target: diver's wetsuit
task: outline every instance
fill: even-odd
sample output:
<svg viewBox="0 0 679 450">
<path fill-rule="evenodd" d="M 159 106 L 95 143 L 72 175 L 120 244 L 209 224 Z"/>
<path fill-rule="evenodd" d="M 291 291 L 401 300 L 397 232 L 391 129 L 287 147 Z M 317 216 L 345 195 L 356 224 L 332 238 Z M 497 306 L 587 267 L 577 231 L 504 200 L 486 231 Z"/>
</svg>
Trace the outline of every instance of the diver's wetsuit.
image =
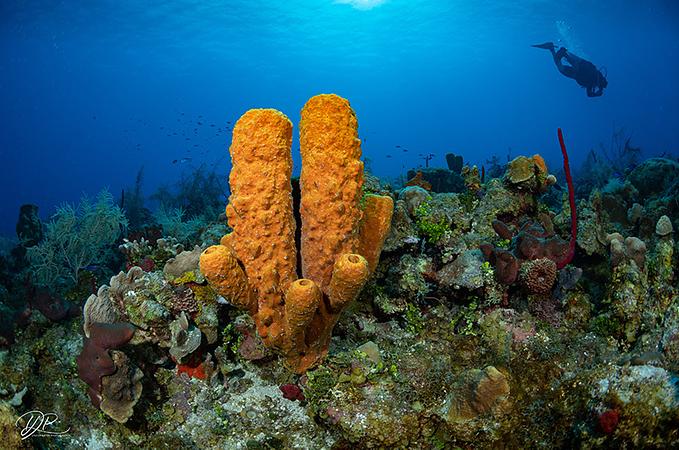
<svg viewBox="0 0 679 450">
<path fill-rule="evenodd" d="M 562 47 L 557 51 L 552 50 L 555 63 L 559 71 L 564 75 L 575 80 L 580 86 L 586 87 L 588 97 L 592 97 L 601 96 L 603 92 L 603 88 L 599 83 L 599 77 L 603 77 L 594 64 L 575 55 L 567 51 L 566 47 Z M 562 61 L 564 57 L 570 65 L 564 65 Z"/>
<path fill-rule="evenodd" d="M 536 47 L 550 50 L 558 70 L 565 76 L 573 79 L 581 86 L 586 88 L 588 97 L 596 97 L 601 96 L 605 87 L 609 84 L 603 74 L 598 70 L 594 64 L 569 52 L 565 47 L 560 47 L 557 52 L 553 43 L 549 42 L 547 43 L 533 46 Z M 568 64 L 567 66 L 562 62 L 565 57 Z"/>
</svg>

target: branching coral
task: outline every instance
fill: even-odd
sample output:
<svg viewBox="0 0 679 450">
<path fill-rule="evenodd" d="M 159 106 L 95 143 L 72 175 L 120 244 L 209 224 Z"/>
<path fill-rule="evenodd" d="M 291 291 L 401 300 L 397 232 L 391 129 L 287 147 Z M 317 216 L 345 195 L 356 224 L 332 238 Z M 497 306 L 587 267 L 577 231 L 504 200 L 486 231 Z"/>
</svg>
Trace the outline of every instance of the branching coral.
<svg viewBox="0 0 679 450">
<path fill-rule="evenodd" d="M 394 201 L 389 197 L 367 195 L 361 210 L 363 169 L 356 117 L 347 100 L 335 95 L 319 95 L 310 99 L 302 110 L 300 137 L 302 160 L 300 213 L 302 220 L 301 238 L 302 278 L 298 279 L 295 231 L 290 179 L 292 167 L 291 153 L 292 123 L 281 113 L 272 109 L 257 109 L 246 112 L 235 125 L 230 151 L 233 163 L 230 179 L 232 194 L 226 212 L 233 232 L 222 239 L 221 245 L 208 248 L 201 257 L 200 267 L 211 285 L 233 304 L 254 316 L 258 331 L 264 343 L 281 353 L 292 370 L 301 373 L 321 361 L 327 352 L 332 330 L 342 310 L 356 298 L 377 262 L 391 221 Z"/>
<path fill-rule="evenodd" d="M 80 269 L 98 261 L 107 247 L 113 244 L 127 225 L 127 221 L 122 210 L 116 205 L 110 193 L 105 190 L 98 195 L 96 203 L 92 203 L 86 196 L 82 198 L 77 208 L 69 204 L 59 207 L 51 222 L 47 224 L 47 228 L 43 241 L 39 244 L 26 250 L 31 265 L 30 269 L 35 282 L 44 285 L 53 286 L 60 278 L 67 277 L 77 284 Z"/>
</svg>

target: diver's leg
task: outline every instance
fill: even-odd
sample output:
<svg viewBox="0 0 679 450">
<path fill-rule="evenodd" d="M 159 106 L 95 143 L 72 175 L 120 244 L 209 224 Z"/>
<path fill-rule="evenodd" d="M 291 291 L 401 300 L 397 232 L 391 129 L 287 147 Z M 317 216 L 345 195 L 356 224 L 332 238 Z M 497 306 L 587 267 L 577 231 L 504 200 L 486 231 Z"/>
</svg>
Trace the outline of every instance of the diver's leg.
<svg viewBox="0 0 679 450">
<path fill-rule="evenodd" d="M 568 62 L 568 57 L 569 53 L 565 47 L 561 47 L 557 52 L 553 52 L 554 61 L 560 73 L 567 77 L 571 78 L 575 78 L 575 71 L 572 66 L 564 65 L 561 60 L 565 57 Z"/>
<path fill-rule="evenodd" d="M 564 56 L 569 64 L 573 66 L 576 66 L 580 64 L 582 60 L 583 59 L 569 52 L 565 52 Z"/>
</svg>

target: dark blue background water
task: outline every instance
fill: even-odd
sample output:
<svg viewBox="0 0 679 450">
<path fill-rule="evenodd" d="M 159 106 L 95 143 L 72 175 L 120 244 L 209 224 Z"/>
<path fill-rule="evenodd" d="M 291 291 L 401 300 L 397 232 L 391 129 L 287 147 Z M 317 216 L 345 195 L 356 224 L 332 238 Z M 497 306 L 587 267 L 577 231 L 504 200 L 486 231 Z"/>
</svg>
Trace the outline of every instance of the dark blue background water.
<svg viewBox="0 0 679 450">
<path fill-rule="evenodd" d="M 480 164 L 492 155 L 543 153 L 553 165 L 561 165 L 555 127 L 563 126 L 575 166 L 600 142 L 608 143 L 615 128 L 624 126 L 648 155 L 679 151 L 679 1 L 423 1 L 403 0 L 334 2 L 330 0 L 242 1 L 4 1 L 0 2 L 0 90 L 1 232 L 12 233 L 20 203 L 38 203 L 45 219 L 61 201 L 76 201 L 83 192 L 94 194 L 106 185 L 117 196 L 123 186 L 132 185 L 139 166 L 145 166 L 147 194 L 202 163 L 215 164 L 227 177 L 230 134 L 217 132 L 252 107 L 273 107 L 285 112 L 297 126 L 301 107 L 311 95 L 334 92 L 349 99 L 358 116 L 364 152 L 377 175 L 394 176 L 422 162 L 417 153 L 436 153 L 433 165 L 446 166 L 442 156 L 449 151 L 463 154 L 469 162 Z M 582 88 L 557 72 L 548 52 L 529 45 L 552 40 L 608 69 L 609 87 L 601 98 L 589 99 Z M 185 157 L 193 159 L 185 164 L 171 162 Z M 410 149 L 401 153 L 396 144 Z"/>
</svg>

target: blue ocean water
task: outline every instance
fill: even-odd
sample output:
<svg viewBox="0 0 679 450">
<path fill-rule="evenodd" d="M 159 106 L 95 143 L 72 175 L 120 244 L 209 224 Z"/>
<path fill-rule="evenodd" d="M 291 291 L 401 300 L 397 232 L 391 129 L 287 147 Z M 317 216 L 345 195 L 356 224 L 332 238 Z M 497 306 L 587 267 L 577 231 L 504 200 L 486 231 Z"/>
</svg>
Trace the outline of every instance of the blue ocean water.
<svg viewBox="0 0 679 450">
<path fill-rule="evenodd" d="M 624 127 L 647 156 L 679 152 L 679 4 L 675 1 L 486 1 L 342 0 L 234 1 L 0 1 L 0 154 L 3 170 L 0 179 L 0 233 L 13 234 L 18 208 L 23 203 L 39 204 L 42 218 L 47 219 L 56 205 L 108 187 L 115 195 L 132 183 L 139 168 L 144 166 L 146 194 L 203 164 L 215 168 L 226 177 L 229 169 L 230 126 L 249 108 L 270 107 L 283 111 L 297 126 L 300 110 L 308 98 L 319 93 L 335 93 L 349 99 L 358 117 L 364 152 L 375 175 L 393 177 L 423 163 L 422 154 L 435 154 L 431 165 L 445 167 L 444 153 L 461 153 L 469 163 L 480 165 L 493 156 L 541 153 L 553 167 L 561 164 L 555 128 L 563 127 L 574 167 L 580 165 L 589 150 L 609 141 L 614 130 Z M 548 52 L 529 45 L 552 41 L 606 69 L 609 84 L 602 97 L 589 99 L 576 83 L 558 73 Z"/>
</svg>

